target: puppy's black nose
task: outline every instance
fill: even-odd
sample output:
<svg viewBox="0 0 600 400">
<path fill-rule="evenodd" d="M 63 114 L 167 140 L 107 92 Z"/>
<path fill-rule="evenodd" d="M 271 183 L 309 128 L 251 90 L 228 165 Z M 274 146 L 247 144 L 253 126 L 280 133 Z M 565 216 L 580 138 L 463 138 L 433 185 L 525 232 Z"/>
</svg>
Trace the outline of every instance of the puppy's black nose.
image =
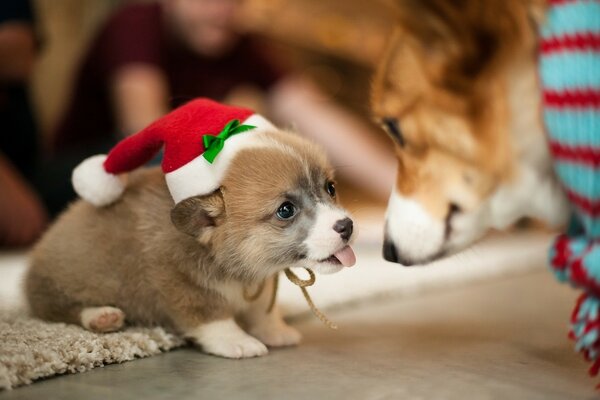
<svg viewBox="0 0 600 400">
<path fill-rule="evenodd" d="M 349 218 L 345 218 L 335 222 L 333 229 L 338 233 L 339 233 L 341 238 L 346 241 L 350 238 L 353 232 L 353 221 Z"/>
<path fill-rule="evenodd" d="M 399 262 L 397 251 L 395 246 L 393 242 L 386 239 L 384 242 L 383 249 L 383 256 L 386 261 L 397 263 Z"/>
</svg>

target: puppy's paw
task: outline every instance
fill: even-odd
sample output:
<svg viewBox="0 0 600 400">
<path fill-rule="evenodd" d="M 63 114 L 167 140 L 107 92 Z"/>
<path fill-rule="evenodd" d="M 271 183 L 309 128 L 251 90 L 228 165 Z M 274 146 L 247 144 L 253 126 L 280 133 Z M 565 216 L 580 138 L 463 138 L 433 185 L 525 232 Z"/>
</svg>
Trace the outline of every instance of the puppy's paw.
<svg viewBox="0 0 600 400">
<path fill-rule="evenodd" d="M 80 317 L 82 326 L 89 330 L 103 333 L 117 331 L 124 325 L 125 315 L 123 311 L 118 308 L 106 306 L 104 307 L 94 307 L 84 308 L 81 312 Z"/>
<path fill-rule="evenodd" d="M 235 359 L 256 357 L 266 355 L 268 351 L 267 347 L 258 340 L 246 334 L 244 337 L 228 338 L 226 337 L 209 341 L 202 342 L 202 349 L 207 353 L 227 358 L 231 358 Z"/>
<path fill-rule="evenodd" d="M 234 359 L 255 357 L 266 355 L 268 351 L 267 347 L 257 339 L 247 334 L 231 319 L 217 321 L 201 325 L 186 335 L 192 338 L 201 346 L 203 351 L 207 353 L 227 358 L 234 358 Z"/>
<path fill-rule="evenodd" d="M 260 325 L 253 328 L 250 332 L 253 336 L 259 339 L 263 343 L 271 347 L 276 347 L 291 346 L 299 344 L 302 337 L 301 333 L 294 328 L 281 321 L 273 322 L 275 321 L 269 323 Z"/>
</svg>

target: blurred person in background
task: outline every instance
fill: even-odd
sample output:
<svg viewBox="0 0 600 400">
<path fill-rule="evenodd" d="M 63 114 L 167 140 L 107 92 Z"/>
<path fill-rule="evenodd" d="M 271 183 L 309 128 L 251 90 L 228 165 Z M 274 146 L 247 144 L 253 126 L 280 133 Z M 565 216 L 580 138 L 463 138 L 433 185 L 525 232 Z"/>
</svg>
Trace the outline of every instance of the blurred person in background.
<svg viewBox="0 0 600 400">
<path fill-rule="evenodd" d="M 285 125 L 291 123 L 301 133 L 324 145 L 341 173 L 382 199 L 387 197 L 394 180 L 395 163 L 390 152 L 373 139 L 369 127 L 325 96 L 310 82 L 287 72 L 268 56 L 255 36 L 238 32 L 236 19 L 242 0 L 163 0 L 152 3 L 134 3 L 116 11 L 98 33 L 82 62 L 66 112 L 56 132 L 53 145 L 55 158 L 65 164 L 64 173 L 70 173 L 70 169 L 89 154 L 108 151 L 121 137 L 135 133 L 170 110 L 173 105 L 180 105 L 195 97 L 208 97 L 225 102 L 238 87 L 251 85 L 258 88 L 265 94 L 266 114 Z M 60 194 L 70 191 L 68 179 L 63 179 L 65 187 L 56 186 L 56 179 L 47 180 L 59 194 L 49 201 L 53 210 L 58 211 L 68 199 L 60 200 Z"/>
<path fill-rule="evenodd" d="M 45 209 L 32 186 L 35 174 L 38 155 L 38 142 L 37 133 L 29 98 L 29 81 L 37 53 L 37 40 L 34 27 L 34 18 L 30 2 L 24 0 L 0 0 L 0 247 L 26 245 L 31 243 L 40 235 L 46 224 L 47 218 Z"/>
</svg>

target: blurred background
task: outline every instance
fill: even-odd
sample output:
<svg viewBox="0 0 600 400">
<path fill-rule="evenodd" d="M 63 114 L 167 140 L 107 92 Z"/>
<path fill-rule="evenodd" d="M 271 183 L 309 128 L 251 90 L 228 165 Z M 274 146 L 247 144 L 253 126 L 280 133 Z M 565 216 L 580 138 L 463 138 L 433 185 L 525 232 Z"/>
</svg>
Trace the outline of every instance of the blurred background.
<svg viewBox="0 0 600 400">
<path fill-rule="evenodd" d="M 201 96 L 253 108 L 282 126 L 291 128 L 324 145 L 339 173 L 343 201 L 352 209 L 378 208 L 380 215 L 392 184 L 395 164 L 386 138 L 371 120 L 369 112 L 370 79 L 393 25 L 392 0 L 285 0 L 3 0 L 0 10 L 0 187 L 0 244 L 10 247 L 28 245 L 36 239 L 47 225 L 74 197 L 70 184 L 70 171 L 83 159 L 93 154 L 106 152 L 119 140 L 138 131 L 157 118 L 192 98 Z"/>
<path fill-rule="evenodd" d="M 392 28 L 391 0 L 372 0 L 368 2 L 356 0 L 244 0 L 241 4 L 240 28 L 259 35 L 278 55 L 280 62 L 287 62 L 300 73 L 310 77 L 327 93 L 351 109 L 369 122 L 369 85 L 371 74 L 384 48 L 386 39 Z M 42 129 L 46 137 L 51 133 L 64 109 L 78 63 L 102 23 L 118 8 L 133 3 L 150 3 L 158 0 L 33 0 L 33 4 L 39 24 L 37 28 L 43 42 L 33 76 L 33 98 Z"/>
</svg>

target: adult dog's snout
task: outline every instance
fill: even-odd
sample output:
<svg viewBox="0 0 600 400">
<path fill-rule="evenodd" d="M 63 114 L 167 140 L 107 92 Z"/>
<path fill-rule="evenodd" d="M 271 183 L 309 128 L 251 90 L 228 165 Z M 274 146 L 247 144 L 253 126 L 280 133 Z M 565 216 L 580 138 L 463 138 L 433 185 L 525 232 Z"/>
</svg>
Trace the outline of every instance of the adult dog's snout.
<svg viewBox="0 0 600 400">
<path fill-rule="evenodd" d="M 348 241 L 352 235 L 353 231 L 353 222 L 350 218 L 346 217 L 335 222 L 333 226 L 334 231 L 340 234 L 340 236 L 344 241 Z"/>
</svg>

